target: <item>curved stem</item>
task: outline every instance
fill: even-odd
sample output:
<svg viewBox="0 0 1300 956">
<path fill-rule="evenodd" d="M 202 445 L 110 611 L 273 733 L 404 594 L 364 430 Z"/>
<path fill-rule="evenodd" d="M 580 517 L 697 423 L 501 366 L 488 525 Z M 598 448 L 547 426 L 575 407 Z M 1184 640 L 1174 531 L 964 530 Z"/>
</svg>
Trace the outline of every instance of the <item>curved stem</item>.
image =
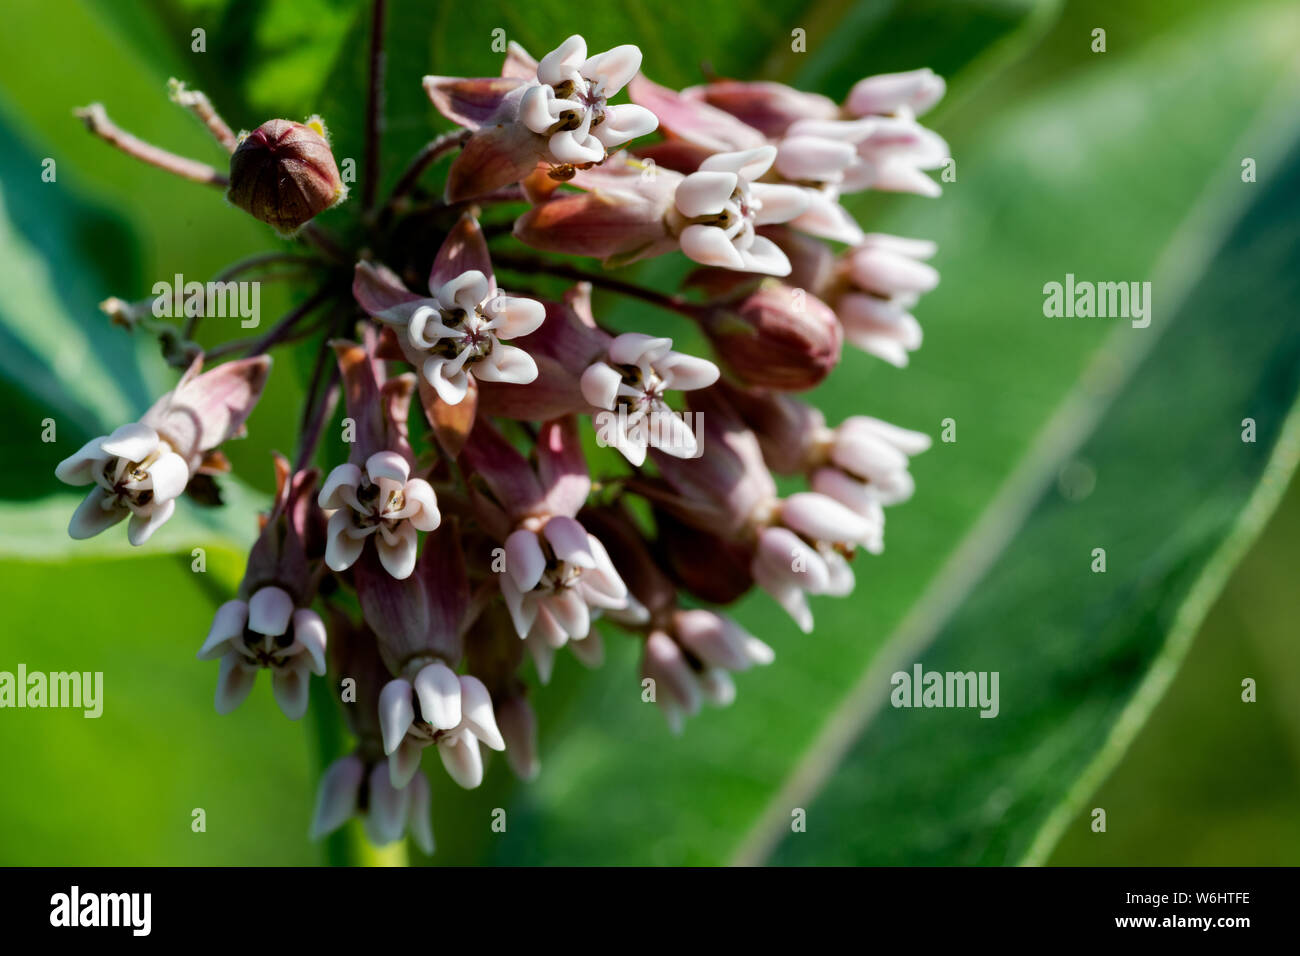
<svg viewBox="0 0 1300 956">
<path fill-rule="evenodd" d="M 89 131 L 128 155 L 185 179 L 221 188 L 228 186 L 229 179 L 210 165 L 175 154 L 148 143 L 122 130 L 110 120 L 102 104 L 94 103 L 75 111 L 75 115 L 82 119 Z"/>
<path fill-rule="evenodd" d="M 401 176 L 390 194 L 386 204 L 386 211 L 392 210 L 414 187 L 425 171 L 441 157 L 462 146 L 471 134 L 468 130 L 456 130 L 437 137 L 426 144 L 413 159 Z"/>
</svg>

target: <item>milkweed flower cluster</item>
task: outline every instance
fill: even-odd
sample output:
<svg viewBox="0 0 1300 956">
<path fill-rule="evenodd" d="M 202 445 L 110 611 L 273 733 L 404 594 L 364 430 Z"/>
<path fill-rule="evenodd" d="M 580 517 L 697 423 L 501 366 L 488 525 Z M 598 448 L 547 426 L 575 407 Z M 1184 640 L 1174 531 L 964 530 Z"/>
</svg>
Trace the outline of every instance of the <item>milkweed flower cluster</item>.
<svg viewBox="0 0 1300 956">
<path fill-rule="evenodd" d="M 937 282 L 933 243 L 864 232 L 843 203 L 856 191 L 879 189 L 938 195 L 929 171 L 946 161 L 947 144 L 916 120 L 943 95 L 943 81 L 927 70 L 862 79 L 841 104 L 779 84 L 718 81 L 674 92 L 643 76 L 641 51 L 629 44 L 595 54 L 575 35 L 538 61 L 512 44 L 499 77 L 424 77 L 430 101 L 457 129 L 430 142 L 381 205 L 373 185 L 351 240 L 332 235 L 313 219 L 345 199 L 323 123 L 274 120 L 237 138 L 198 93 L 183 98 L 233 154 L 230 177 L 209 176 L 238 206 L 307 245 L 306 266 L 322 273 L 319 289 L 261 338 L 203 349 L 159 330 L 171 356 L 194 356 L 177 385 L 140 419 L 88 443 L 57 467 L 60 480 L 90 489 L 68 526 L 73 538 L 91 537 L 126 519 L 131 545 L 142 545 L 173 516 L 181 497 L 209 498 L 230 465 L 222 450 L 255 411 L 277 346 L 314 337 L 318 353 L 295 460 L 274 457 L 275 490 L 237 593 L 217 609 L 197 657 L 218 662 L 215 707 L 226 714 L 247 699 L 263 669 L 287 718 L 305 716 L 313 676 L 335 685 L 357 746 L 323 774 L 312 832 L 321 837 L 355 816 L 376 844 L 409 836 L 432 853 L 431 787 L 420 766 L 431 747 L 456 785 L 477 788 L 495 751 L 524 779 L 540 772 L 535 685 L 547 685 L 561 651 L 594 668 L 603 662 L 602 632 L 614 627 L 642 642 L 641 676 L 674 731 L 705 704 L 727 706 L 737 694 L 734 674 L 773 663 L 774 650 L 721 610 L 755 588 L 767 592 L 806 633 L 814 628 L 810 597 L 850 595 L 857 552 L 882 553 L 886 510 L 914 494 L 909 460 L 929 447 L 926 435 L 862 414 L 834 424 L 799 397 L 838 367 L 844 341 L 899 367 L 922 342 L 913 307 Z M 610 268 L 661 255 L 693 262 L 680 290 L 659 290 L 546 255 L 588 256 Z M 688 318 L 700 333 L 677 345 L 656 327 L 613 328 L 604 296 L 629 296 Z M 419 187 L 420 177 L 438 158 L 454 154 L 440 196 Z M 114 299 L 113 315 L 132 326 L 141 311 Z M 803 478 L 783 496 L 773 475 Z M 339 396 L 341 440 L 331 440 Z M 203 370 L 213 357 L 248 354 Z"/>
</svg>

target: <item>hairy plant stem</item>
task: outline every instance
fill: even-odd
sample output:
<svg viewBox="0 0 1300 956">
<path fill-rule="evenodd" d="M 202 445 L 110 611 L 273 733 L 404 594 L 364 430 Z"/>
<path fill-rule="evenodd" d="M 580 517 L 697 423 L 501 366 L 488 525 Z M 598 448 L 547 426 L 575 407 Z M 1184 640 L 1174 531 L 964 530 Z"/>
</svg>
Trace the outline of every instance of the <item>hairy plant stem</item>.
<svg viewBox="0 0 1300 956">
<path fill-rule="evenodd" d="M 184 84 L 174 78 L 169 81 L 169 96 L 174 102 L 188 110 L 200 120 L 220 145 L 229 153 L 233 153 L 238 145 L 238 138 L 231 128 L 217 112 L 206 95 L 202 91 L 188 89 Z"/>
<path fill-rule="evenodd" d="M 191 181 L 224 188 L 229 184 L 229 178 L 210 165 L 169 152 L 146 142 L 121 129 L 110 120 L 102 104 L 93 103 L 74 112 L 82 120 L 90 132 L 127 154 L 149 164 Z"/>
</svg>

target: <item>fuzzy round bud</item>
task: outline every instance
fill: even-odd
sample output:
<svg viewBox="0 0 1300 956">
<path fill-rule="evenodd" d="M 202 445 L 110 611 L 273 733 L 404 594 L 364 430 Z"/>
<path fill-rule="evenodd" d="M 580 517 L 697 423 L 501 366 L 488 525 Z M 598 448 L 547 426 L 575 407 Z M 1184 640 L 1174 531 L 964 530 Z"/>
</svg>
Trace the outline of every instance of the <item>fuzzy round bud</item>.
<svg viewBox="0 0 1300 956">
<path fill-rule="evenodd" d="M 737 303 L 716 307 L 705 319 L 705 329 L 722 359 L 739 379 L 747 385 L 786 391 L 800 391 L 812 388 L 821 382 L 840 360 L 842 341 L 841 327 L 832 309 L 810 293 L 771 279 Z"/>
<path fill-rule="evenodd" d="M 242 137 L 231 159 L 227 200 L 284 234 L 291 234 L 321 212 L 341 202 L 347 193 L 326 137 L 325 128 L 316 116 L 304 124 L 278 119 L 270 120 Z"/>
</svg>

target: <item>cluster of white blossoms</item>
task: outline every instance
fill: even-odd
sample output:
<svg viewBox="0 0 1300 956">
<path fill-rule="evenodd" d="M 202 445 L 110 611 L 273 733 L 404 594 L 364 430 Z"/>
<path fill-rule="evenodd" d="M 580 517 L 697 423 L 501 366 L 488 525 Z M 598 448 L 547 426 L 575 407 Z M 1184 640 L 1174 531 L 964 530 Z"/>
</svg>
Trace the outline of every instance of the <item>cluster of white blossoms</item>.
<svg viewBox="0 0 1300 956">
<path fill-rule="evenodd" d="M 576 34 L 538 61 L 512 43 L 498 77 L 424 77 L 430 101 L 457 129 L 429 141 L 382 204 L 371 182 L 359 227 L 334 235 L 311 219 L 346 198 L 323 124 L 272 120 L 236 138 L 200 93 L 185 98 L 231 151 L 230 202 L 313 248 L 307 264 L 327 277 L 318 290 L 262 337 L 213 347 L 212 353 L 247 355 L 204 372 L 202 355 L 142 419 L 87 443 L 56 468 L 60 480 L 90 489 L 68 526 L 73 538 L 90 537 L 125 519 L 131 544 L 146 544 L 187 495 L 211 504 L 230 465 L 220 446 L 242 435 L 271 369 L 267 351 L 314 336 L 318 350 L 294 461 L 275 455 L 275 488 L 235 596 L 219 606 L 197 657 L 219 662 L 215 706 L 225 714 L 246 700 L 264 668 L 281 711 L 295 721 L 308 713 L 312 675 L 338 686 L 356 749 L 334 761 L 322 777 L 312 834 L 320 838 L 355 817 L 375 844 L 409 837 L 432 853 L 431 788 L 420 764 L 431 746 L 456 785 L 478 788 L 496 752 L 525 780 L 541 770 L 535 699 L 565 651 L 590 668 L 604 662 L 603 630 L 615 627 L 640 642 L 642 675 L 674 732 L 706 703 L 726 707 L 736 696 L 735 674 L 774 662 L 774 650 L 721 610 L 755 590 L 767 591 L 805 633 L 813 629 L 812 597 L 848 595 L 855 587 L 854 559 L 884 551 L 885 510 L 914 495 L 911 459 L 930 447 L 927 435 L 859 414 L 834 425 L 801 398 L 840 366 L 844 341 L 901 368 L 923 338 L 912 309 L 938 283 L 933 243 L 865 232 L 851 213 L 851 195 L 869 188 L 938 195 L 931 171 L 947 162 L 947 143 L 916 120 L 943 96 L 944 82 L 927 69 L 863 79 L 841 103 L 779 84 L 720 81 L 672 91 L 641 75 L 642 51 L 629 43 L 592 56 Z M 615 268 L 660 255 L 679 258 L 679 287 L 660 289 L 556 256 L 581 256 Z M 646 319 L 610 321 L 608 294 L 673 314 L 673 338 Z M 420 186 L 421 176 L 442 156 L 452 156 L 440 196 Z M 342 440 L 328 441 L 340 395 L 344 404 Z M 128 324 L 135 308 L 114 300 Z"/>
</svg>

